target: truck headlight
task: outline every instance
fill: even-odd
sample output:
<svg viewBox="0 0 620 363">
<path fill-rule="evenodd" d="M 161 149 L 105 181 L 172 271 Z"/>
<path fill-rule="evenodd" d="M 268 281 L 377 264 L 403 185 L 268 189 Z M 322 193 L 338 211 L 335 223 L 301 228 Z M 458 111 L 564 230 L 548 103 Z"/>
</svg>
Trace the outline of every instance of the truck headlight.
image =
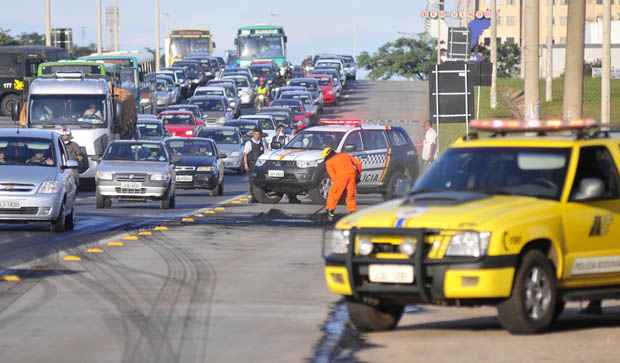
<svg viewBox="0 0 620 363">
<path fill-rule="evenodd" d="M 445 255 L 448 256 L 475 257 L 479 257 L 486 254 L 491 234 L 488 232 L 479 232 L 468 231 L 455 234 L 451 239 Z"/>
<path fill-rule="evenodd" d="M 266 161 L 266 159 L 262 159 L 260 158 L 256 161 L 255 165 L 256 167 L 260 167 L 264 165 Z"/>
<path fill-rule="evenodd" d="M 169 181 L 171 177 L 170 174 L 164 173 L 157 173 L 151 175 L 150 178 L 151 181 Z"/>
<path fill-rule="evenodd" d="M 349 238 L 350 232 L 347 230 L 335 230 L 326 233 L 324 238 L 323 245 L 323 255 L 328 256 L 332 254 L 343 254 L 347 253 L 349 242 Z"/>
<path fill-rule="evenodd" d="M 320 160 L 314 160 L 310 161 L 302 160 L 297 160 L 296 163 L 297 167 L 300 168 L 310 168 L 319 166 Z"/>
<path fill-rule="evenodd" d="M 371 254 L 373 250 L 374 247 L 372 242 L 366 239 L 361 239 L 359 242 L 359 254 L 363 256 L 367 256 Z"/>
<path fill-rule="evenodd" d="M 61 183 L 60 183 L 56 181 L 46 181 L 41 184 L 41 185 L 39 189 L 39 193 L 50 194 L 56 193 L 60 191 L 61 187 Z"/>
<path fill-rule="evenodd" d="M 214 170 L 213 166 L 201 166 L 197 168 L 198 173 L 199 172 L 210 172 L 214 171 Z"/>
<path fill-rule="evenodd" d="M 112 180 L 113 178 L 113 173 L 111 172 L 96 171 L 96 179 L 103 180 Z"/>
</svg>

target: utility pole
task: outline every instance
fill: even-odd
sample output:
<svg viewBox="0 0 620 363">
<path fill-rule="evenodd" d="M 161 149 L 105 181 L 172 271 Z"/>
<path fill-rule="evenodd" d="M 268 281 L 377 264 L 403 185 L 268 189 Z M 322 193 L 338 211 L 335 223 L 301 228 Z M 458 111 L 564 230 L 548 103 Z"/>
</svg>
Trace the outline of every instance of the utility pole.
<svg viewBox="0 0 620 363">
<path fill-rule="evenodd" d="M 160 0 L 155 0 L 155 13 L 156 11 L 155 18 L 155 57 L 156 71 L 160 71 Z"/>
<path fill-rule="evenodd" d="M 45 44 L 47 47 L 51 47 L 51 0 L 44 0 L 44 10 L 45 32 Z"/>
<path fill-rule="evenodd" d="M 546 71 L 545 98 L 546 102 L 551 102 L 553 98 L 552 93 L 553 71 L 553 6 L 554 0 L 547 0 L 547 17 L 546 52 Z"/>
<path fill-rule="evenodd" d="M 602 64 L 601 87 L 601 122 L 604 128 L 608 129 L 610 124 L 611 100 L 611 51 L 610 52 L 611 44 L 611 0 L 603 0 L 603 27 L 602 50 Z"/>
<path fill-rule="evenodd" d="M 525 40 L 524 42 L 525 34 L 525 23 L 524 19 L 525 15 L 525 0 L 520 0 L 519 6 L 520 16 L 519 15 L 520 22 L 519 27 L 520 25 L 520 49 L 521 53 L 520 58 L 520 78 L 524 80 L 525 72 L 525 53 L 524 48 Z"/>
<path fill-rule="evenodd" d="M 102 35 L 103 31 L 102 30 L 102 0 L 97 0 L 96 5 L 96 10 L 97 22 L 96 20 L 97 32 L 96 34 L 97 38 L 97 54 L 100 55 L 102 54 L 102 42 L 103 44 Z"/>
<path fill-rule="evenodd" d="M 567 30 L 566 59 L 564 83 L 563 106 L 563 118 L 567 120 L 572 120 L 582 118 L 583 79 L 585 16 L 586 0 L 572 0 L 568 2 L 567 17 Z"/>
<path fill-rule="evenodd" d="M 539 38 L 539 0 L 525 0 L 525 23 L 524 51 L 525 79 L 524 83 L 525 95 L 525 107 L 524 114 L 526 120 L 537 120 L 540 118 L 539 89 L 539 47 L 540 43 Z"/>
<path fill-rule="evenodd" d="M 490 44 L 491 48 L 490 59 L 492 67 L 491 81 L 490 96 L 490 105 L 491 109 L 496 109 L 497 103 L 497 0 L 491 0 L 490 8 L 491 12 L 491 40 Z"/>
</svg>

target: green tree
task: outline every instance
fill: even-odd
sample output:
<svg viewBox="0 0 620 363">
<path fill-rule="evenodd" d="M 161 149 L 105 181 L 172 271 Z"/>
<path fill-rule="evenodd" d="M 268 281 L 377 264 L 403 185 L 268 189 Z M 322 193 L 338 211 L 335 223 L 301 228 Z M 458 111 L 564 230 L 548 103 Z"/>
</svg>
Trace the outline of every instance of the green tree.
<svg viewBox="0 0 620 363">
<path fill-rule="evenodd" d="M 436 63 L 436 55 L 434 42 L 427 34 L 421 34 L 416 37 L 402 37 L 392 42 L 388 42 L 382 46 L 372 55 L 367 52 L 362 52 L 358 57 L 357 61 L 359 65 L 369 71 L 369 78 L 386 80 L 395 77 L 401 77 L 409 79 L 426 79 L 428 71 L 432 65 Z"/>
<path fill-rule="evenodd" d="M 16 38 L 17 42 L 22 45 L 44 45 L 45 43 L 45 38 L 44 34 L 36 33 L 37 32 L 27 33 L 23 32 Z"/>
<path fill-rule="evenodd" d="M 10 31 L 11 30 L 7 29 L 0 28 L 0 45 L 18 45 L 19 43 L 14 37 L 10 35 Z"/>
</svg>

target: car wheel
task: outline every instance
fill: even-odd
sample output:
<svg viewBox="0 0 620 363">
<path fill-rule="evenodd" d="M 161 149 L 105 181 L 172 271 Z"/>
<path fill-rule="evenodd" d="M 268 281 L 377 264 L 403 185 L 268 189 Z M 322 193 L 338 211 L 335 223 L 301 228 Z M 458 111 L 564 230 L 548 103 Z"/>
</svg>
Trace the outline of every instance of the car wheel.
<svg viewBox="0 0 620 363">
<path fill-rule="evenodd" d="M 75 217 L 74 212 L 75 214 L 75 208 L 73 208 L 71 212 L 66 218 L 65 222 L 66 226 L 66 230 L 74 230 L 75 224 Z"/>
<path fill-rule="evenodd" d="M 168 209 L 172 208 L 172 204 L 174 203 L 174 196 L 172 195 L 170 190 L 168 190 L 164 195 L 161 200 L 160 203 L 160 209 Z"/>
<path fill-rule="evenodd" d="M 60 209 L 58 217 L 54 220 L 52 221 L 51 226 L 51 231 L 57 233 L 64 233 L 66 230 L 67 223 L 66 222 L 67 217 L 64 214 L 64 204 L 62 204 Z"/>
<path fill-rule="evenodd" d="M 505 329 L 514 334 L 529 334 L 536 333 L 546 330 L 553 321 L 557 307 L 557 283 L 554 269 L 551 262 L 541 250 L 530 250 L 524 256 L 516 275 L 511 296 L 497 306 L 498 318 L 501 324 Z"/>
<path fill-rule="evenodd" d="M 10 116 L 11 114 L 11 110 L 12 106 L 11 105 L 15 103 L 19 104 L 20 102 L 20 97 L 14 94 L 9 94 L 2 98 L 0 106 L 0 112 L 4 114 L 6 116 Z"/>
<path fill-rule="evenodd" d="M 391 175 L 387 185 L 386 189 L 383 194 L 384 201 L 391 200 L 402 196 L 400 192 L 401 192 L 403 188 L 403 184 L 411 183 L 411 178 L 407 175 L 397 171 Z"/>
<path fill-rule="evenodd" d="M 266 204 L 276 204 L 280 202 L 283 197 L 283 193 L 268 192 L 258 186 L 252 185 L 251 192 L 252 198 L 259 203 Z"/>
<path fill-rule="evenodd" d="M 112 202 L 111 204 L 111 199 L 101 195 L 97 190 L 96 195 L 96 209 L 106 209 L 111 208 Z"/>
<path fill-rule="evenodd" d="M 320 180 L 320 181 L 316 188 L 311 189 L 308 194 L 313 204 L 325 204 L 331 187 L 331 179 L 325 174 Z"/>
<path fill-rule="evenodd" d="M 389 304 L 381 301 L 375 305 L 366 304 L 366 303 L 354 300 L 347 300 L 347 307 L 350 320 L 357 329 L 363 332 L 384 331 L 394 329 L 397 325 L 402 316 L 404 309 L 404 305 L 399 305 Z"/>
</svg>

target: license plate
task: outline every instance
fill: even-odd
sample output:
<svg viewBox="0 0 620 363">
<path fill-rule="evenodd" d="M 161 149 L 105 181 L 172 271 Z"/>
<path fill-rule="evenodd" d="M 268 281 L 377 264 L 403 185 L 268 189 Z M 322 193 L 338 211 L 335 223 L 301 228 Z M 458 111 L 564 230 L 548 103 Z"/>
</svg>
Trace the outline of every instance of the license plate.
<svg viewBox="0 0 620 363">
<path fill-rule="evenodd" d="M 269 170 L 268 172 L 268 176 L 274 178 L 283 178 L 284 176 L 284 171 L 282 170 Z"/>
<path fill-rule="evenodd" d="M 23 206 L 22 205 L 21 201 L 0 201 L 0 209 L 19 209 Z"/>
<path fill-rule="evenodd" d="M 189 175 L 177 175 L 176 177 L 176 181 L 181 182 L 192 182 L 193 180 L 193 176 Z"/>
<path fill-rule="evenodd" d="M 142 183 L 136 182 L 122 182 L 121 185 L 121 189 L 135 190 L 143 188 L 142 187 Z"/>
<path fill-rule="evenodd" d="M 395 265 L 369 265 L 369 279 L 371 282 L 386 283 L 414 283 L 414 271 L 413 266 Z"/>
</svg>

